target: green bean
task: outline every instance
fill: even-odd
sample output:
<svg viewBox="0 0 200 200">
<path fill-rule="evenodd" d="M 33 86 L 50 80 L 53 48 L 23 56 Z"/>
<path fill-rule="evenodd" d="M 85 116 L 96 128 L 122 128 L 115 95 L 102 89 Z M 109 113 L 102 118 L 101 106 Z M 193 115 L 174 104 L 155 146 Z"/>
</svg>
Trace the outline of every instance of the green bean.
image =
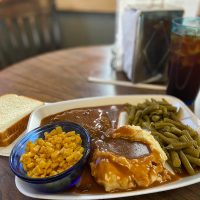
<svg viewBox="0 0 200 200">
<path fill-rule="evenodd" d="M 162 148 L 164 147 L 164 142 L 163 141 L 159 136 L 153 135 L 154 137 L 159 143 Z M 166 151 L 167 153 L 167 150 Z M 169 153 L 168 154 L 169 156 Z M 167 155 L 167 157 L 168 157 L 168 156 Z"/>
<path fill-rule="evenodd" d="M 150 119 L 148 115 L 144 115 L 146 116 L 143 116 L 144 120 L 149 123 L 150 123 Z"/>
<path fill-rule="evenodd" d="M 151 104 L 151 100 L 150 102 L 147 98 L 145 101 L 146 105 L 150 105 Z"/>
<path fill-rule="evenodd" d="M 175 126 L 173 124 L 164 122 L 156 122 L 155 125 L 156 130 L 157 129 L 161 129 L 165 127 L 166 126 Z"/>
<path fill-rule="evenodd" d="M 185 142 L 189 141 L 187 137 L 184 135 L 183 135 L 179 137 L 179 139 L 181 142 Z"/>
<path fill-rule="evenodd" d="M 163 127 L 162 131 L 165 132 L 170 132 L 171 130 L 170 126 L 166 126 L 164 127 Z"/>
<path fill-rule="evenodd" d="M 126 104 L 126 109 L 128 113 L 128 119 L 130 124 L 138 125 L 145 129 L 151 132 L 154 137 L 159 143 L 161 147 L 165 152 L 168 158 L 168 162 L 170 163 L 172 168 L 178 173 L 182 173 L 184 167 L 191 176 L 195 173 L 193 166 L 197 165 L 200 166 L 200 137 L 197 132 L 187 125 L 186 125 L 179 121 L 181 114 L 181 108 L 177 108 L 164 99 L 160 100 L 153 99 L 149 100 L 147 99 L 142 103 L 135 105 Z"/>
<path fill-rule="evenodd" d="M 196 142 L 191 136 L 187 130 L 183 130 L 182 133 L 184 134 L 183 137 L 184 135 L 188 142 L 189 141 L 193 141 L 194 143 L 194 147 L 197 148 L 198 148 L 197 140 Z"/>
<path fill-rule="evenodd" d="M 129 114 L 131 109 L 131 108 L 134 106 L 129 103 L 125 103 L 124 106 L 125 104 L 125 108 L 128 114 Z"/>
<path fill-rule="evenodd" d="M 197 132 L 192 129 L 192 128 L 187 125 L 182 124 L 181 122 L 172 120 L 168 118 L 164 118 L 164 122 L 168 122 L 173 124 L 178 128 L 181 130 L 185 130 L 184 129 L 189 131 L 190 135 L 193 137 L 197 136 L 199 134 Z"/>
<path fill-rule="evenodd" d="M 168 112 L 166 107 L 161 105 L 160 104 L 160 108 L 162 111 L 163 117 L 167 117 L 168 116 Z"/>
<path fill-rule="evenodd" d="M 167 103 L 166 103 L 162 101 L 157 101 L 158 104 L 163 106 L 167 106 L 171 104 Z"/>
<path fill-rule="evenodd" d="M 151 117 L 152 121 L 156 122 L 160 120 L 160 116 L 156 115 L 154 115 Z"/>
<path fill-rule="evenodd" d="M 173 163 L 171 162 L 171 158 L 169 152 L 169 151 L 164 148 L 163 149 L 163 150 L 167 156 L 168 160 L 166 161 L 169 163 Z"/>
<path fill-rule="evenodd" d="M 164 122 L 172 123 L 173 124 L 178 128 L 182 130 L 185 128 L 181 122 L 172 120 L 173 119 L 165 118 L 164 117 Z"/>
<path fill-rule="evenodd" d="M 189 131 L 188 130 L 184 130 L 182 131 L 184 135 L 189 139 L 187 140 L 193 141 L 193 139 L 189 133 Z"/>
<path fill-rule="evenodd" d="M 200 159 L 198 158 L 192 157 L 191 155 L 185 154 L 188 160 L 192 163 L 198 166 L 200 166 Z"/>
<path fill-rule="evenodd" d="M 178 174 L 182 174 L 183 172 L 183 170 L 180 165 L 180 167 L 174 167 L 172 163 L 171 157 L 169 158 L 168 158 L 167 162 L 173 170 L 174 172 Z M 179 157 L 180 159 L 180 156 Z"/>
<path fill-rule="evenodd" d="M 177 142 L 179 142 L 175 139 L 166 137 L 160 133 L 156 131 L 154 131 L 150 132 L 154 135 L 155 135 L 161 139 L 164 143 L 170 144 L 174 142 L 174 143 Z"/>
<path fill-rule="evenodd" d="M 183 152 L 184 151 L 180 151 L 179 155 L 182 163 L 184 166 L 186 170 L 190 175 L 194 175 L 195 173 L 195 172 L 189 161 L 186 156 Z"/>
<path fill-rule="evenodd" d="M 193 137 L 197 136 L 199 134 L 197 132 L 193 130 L 190 126 L 186 125 L 184 125 L 185 129 L 189 131 L 189 134 Z"/>
<path fill-rule="evenodd" d="M 157 104 L 153 105 L 152 105 L 145 108 L 142 113 L 143 116 L 148 114 L 155 110 L 158 110 L 159 109 L 159 105 Z"/>
<path fill-rule="evenodd" d="M 141 110 L 138 110 L 135 115 L 133 123 L 135 125 L 138 123 L 140 116 L 141 118 L 142 112 Z"/>
<path fill-rule="evenodd" d="M 151 122 L 150 125 L 151 130 L 156 130 L 155 127 L 155 123 L 153 122 Z"/>
<path fill-rule="evenodd" d="M 142 125 L 142 127 L 150 131 L 151 130 L 150 125 L 151 124 L 147 122 L 143 122 Z"/>
<path fill-rule="evenodd" d="M 178 119 L 177 115 L 176 114 L 178 113 L 174 113 L 170 112 L 169 114 L 169 118 L 171 118 L 173 120 L 177 121 Z"/>
<path fill-rule="evenodd" d="M 148 105 L 145 103 L 138 103 L 137 105 L 137 109 L 145 109 Z"/>
<path fill-rule="evenodd" d="M 129 113 L 129 117 L 128 120 L 131 125 L 133 121 L 135 116 L 136 111 L 136 107 L 134 106 L 133 105 L 130 109 Z"/>
<path fill-rule="evenodd" d="M 197 158 L 199 158 L 200 155 L 200 151 L 199 150 L 194 148 L 195 147 L 191 147 L 183 149 L 183 152 Z"/>
<path fill-rule="evenodd" d="M 195 139 L 197 142 L 198 146 L 200 146 L 200 135 L 196 135 Z"/>
<path fill-rule="evenodd" d="M 168 105 L 170 105 L 166 99 L 162 98 L 162 102 Z"/>
<path fill-rule="evenodd" d="M 156 110 L 150 113 L 150 115 L 162 115 L 163 113 L 163 111 L 159 109 L 160 110 Z"/>
<path fill-rule="evenodd" d="M 157 101 L 153 98 L 151 98 L 151 102 L 153 103 L 157 103 Z"/>
<path fill-rule="evenodd" d="M 142 118 L 140 118 L 138 123 L 135 125 L 140 126 L 142 126 L 143 122 L 144 122 Z"/>
<path fill-rule="evenodd" d="M 189 142 L 173 142 L 166 147 L 164 148 L 168 149 L 179 150 L 189 147 L 190 147 L 195 143 L 191 141 L 187 141 Z"/>
<path fill-rule="evenodd" d="M 175 127 L 171 127 L 170 130 L 171 132 L 177 135 L 182 135 L 183 134 L 181 130 Z"/>
<path fill-rule="evenodd" d="M 177 139 L 178 141 L 178 137 L 172 133 L 168 132 L 163 132 L 163 135 L 167 137 Z"/>
<path fill-rule="evenodd" d="M 183 169 L 181 167 L 177 168 L 173 167 L 174 172 L 178 174 L 182 174 L 183 173 Z"/>
<path fill-rule="evenodd" d="M 170 154 L 172 162 L 173 167 L 180 167 L 181 165 L 181 161 L 177 152 L 172 150 L 171 152 L 170 150 Z"/>
<path fill-rule="evenodd" d="M 167 109 L 167 111 L 177 112 L 177 108 L 171 105 L 167 105 L 165 106 Z"/>
</svg>

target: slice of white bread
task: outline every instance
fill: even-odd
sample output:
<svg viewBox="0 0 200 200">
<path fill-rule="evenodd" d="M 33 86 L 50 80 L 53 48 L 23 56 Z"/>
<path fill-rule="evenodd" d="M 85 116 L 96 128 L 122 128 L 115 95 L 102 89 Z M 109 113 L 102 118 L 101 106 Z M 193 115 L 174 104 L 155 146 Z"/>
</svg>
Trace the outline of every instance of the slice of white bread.
<svg viewBox="0 0 200 200">
<path fill-rule="evenodd" d="M 6 146 L 16 139 L 26 128 L 30 114 L 34 109 L 43 104 L 43 102 L 27 97 L 14 94 L 5 94 L 7 95 L 0 96 L 0 146 Z"/>
</svg>

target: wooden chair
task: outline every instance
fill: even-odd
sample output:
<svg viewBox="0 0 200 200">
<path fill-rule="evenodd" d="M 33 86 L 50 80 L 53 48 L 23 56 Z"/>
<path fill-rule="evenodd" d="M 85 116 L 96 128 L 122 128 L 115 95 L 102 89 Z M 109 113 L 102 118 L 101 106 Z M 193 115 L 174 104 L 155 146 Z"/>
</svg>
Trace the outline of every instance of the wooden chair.
<svg viewBox="0 0 200 200">
<path fill-rule="evenodd" d="M 0 2 L 0 68 L 2 68 L 13 63 L 32 56 L 45 52 L 60 48 L 60 36 L 59 25 L 56 19 L 56 15 L 54 7 L 54 0 L 5 0 Z"/>
</svg>

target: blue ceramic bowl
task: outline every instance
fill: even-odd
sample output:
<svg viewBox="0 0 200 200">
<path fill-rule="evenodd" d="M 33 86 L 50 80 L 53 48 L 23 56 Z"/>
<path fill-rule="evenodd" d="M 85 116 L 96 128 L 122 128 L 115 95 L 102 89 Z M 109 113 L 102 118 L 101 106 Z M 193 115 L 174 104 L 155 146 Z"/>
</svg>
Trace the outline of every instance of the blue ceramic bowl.
<svg viewBox="0 0 200 200">
<path fill-rule="evenodd" d="M 58 122 L 50 124 L 37 128 L 29 132 L 16 144 L 12 150 L 9 160 L 10 165 L 11 169 L 17 177 L 30 184 L 36 189 L 45 192 L 56 192 L 65 190 L 71 187 L 77 183 L 80 178 L 81 173 L 89 155 L 90 149 L 90 137 L 86 129 L 77 124 L 70 122 Z M 79 134 L 82 139 L 82 145 L 84 148 L 84 152 L 82 157 L 77 163 L 67 170 L 57 175 L 44 178 L 34 178 L 28 177 L 26 172 L 24 170 L 22 164 L 20 160 L 21 155 L 24 154 L 26 145 L 28 141 L 35 142 L 39 138 L 44 138 L 44 134 L 46 131 L 49 132 L 57 127 L 57 126 L 61 126 L 64 132 L 74 131 Z"/>
</svg>

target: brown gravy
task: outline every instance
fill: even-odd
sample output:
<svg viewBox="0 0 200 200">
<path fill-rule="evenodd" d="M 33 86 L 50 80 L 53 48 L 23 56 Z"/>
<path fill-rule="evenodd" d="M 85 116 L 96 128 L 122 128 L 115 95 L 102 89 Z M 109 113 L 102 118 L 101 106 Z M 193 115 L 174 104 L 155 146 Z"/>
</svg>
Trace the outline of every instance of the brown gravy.
<svg viewBox="0 0 200 200">
<path fill-rule="evenodd" d="M 149 155 L 150 151 L 147 145 L 140 142 L 131 142 L 125 139 L 113 138 L 109 137 L 110 132 L 112 128 L 109 112 L 113 106 L 100 106 L 102 107 L 88 108 L 72 109 L 46 118 L 42 120 L 42 125 L 46 124 L 50 122 L 59 121 L 72 121 L 77 123 L 81 125 L 87 129 L 91 136 L 91 140 L 93 149 L 97 148 L 104 151 L 110 151 L 118 155 L 123 156 L 129 159 L 137 158 Z M 123 110 L 123 106 L 115 106 L 117 111 L 115 117 L 118 122 L 119 113 Z M 116 121 L 114 129 L 118 123 Z"/>
<path fill-rule="evenodd" d="M 150 154 L 150 150 L 147 145 L 140 142 L 131 142 L 127 140 L 123 139 L 115 138 L 117 139 L 109 139 L 107 142 L 107 147 L 108 151 L 110 151 L 120 156 L 123 156 L 129 159 L 139 158 L 145 156 L 149 155 Z"/>
<path fill-rule="evenodd" d="M 123 156 L 129 159 L 137 158 L 146 156 L 150 154 L 150 150 L 148 146 L 140 142 L 131 142 L 124 139 L 115 138 L 108 137 L 112 130 L 112 128 L 117 128 L 116 126 L 118 121 L 119 113 L 124 109 L 123 105 L 114 105 L 117 109 L 115 115 L 117 116 L 116 121 L 113 127 L 112 123 L 107 112 L 111 111 L 111 106 L 102 106 L 90 108 L 82 108 L 74 109 L 66 111 L 53 115 L 47 117 L 42 120 L 41 125 L 44 125 L 52 122 L 61 121 L 71 121 L 79 124 L 86 128 L 90 134 L 91 138 L 91 154 L 95 148 L 106 151 L 110 151 L 118 155 Z M 81 179 L 78 185 L 70 189 L 70 192 L 83 193 L 106 193 L 103 187 L 96 183 L 96 182 L 92 176 L 90 170 L 89 161 L 82 174 Z"/>
</svg>

